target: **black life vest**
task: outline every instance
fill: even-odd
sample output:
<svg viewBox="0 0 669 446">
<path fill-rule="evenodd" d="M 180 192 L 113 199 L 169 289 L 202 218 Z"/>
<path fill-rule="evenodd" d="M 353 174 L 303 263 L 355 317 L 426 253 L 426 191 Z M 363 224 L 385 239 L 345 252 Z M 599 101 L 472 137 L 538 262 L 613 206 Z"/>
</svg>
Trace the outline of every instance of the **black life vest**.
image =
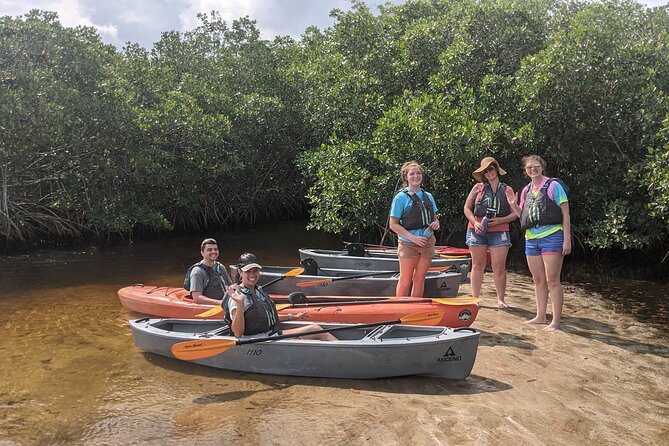
<svg viewBox="0 0 669 446">
<path fill-rule="evenodd" d="M 479 186 L 480 190 L 475 203 L 473 212 L 475 216 L 483 216 L 488 215 L 488 217 L 503 217 L 508 216 L 511 212 L 510 206 L 506 197 L 506 191 L 507 185 L 504 183 L 500 183 L 495 193 L 488 181 Z"/>
<path fill-rule="evenodd" d="M 228 285 L 231 284 L 231 280 L 225 268 L 220 262 L 216 261 L 213 267 L 209 267 L 201 261 L 190 266 L 186 273 L 184 281 L 184 288 L 189 291 L 191 291 L 191 273 L 194 268 L 201 268 L 205 273 L 205 283 L 202 292 L 205 296 L 216 299 L 221 299 L 223 298 Z"/>
<path fill-rule="evenodd" d="M 525 230 L 538 225 L 562 224 L 563 220 L 561 207 L 548 197 L 547 190 L 550 184 L 557 179 L 552 178 L 547 180 L 538 193 L 536 197 L 531 191 L 531 182 L 526 188 L 524 205 L 522 211 L 520 219 L 521 229 Z"/>
<path fill-rule="evenodd" d="M 421 189 L 423 196 L 423 201 L 419 198 L 417 193 L 411 194 L 406 189 L 401 192 L 406 194 L 411 198 L 412 202 L 411 206 L 404 212 L 400 220 L 400 225 L 408 230 L 424 228 L 428 226 L 434 219 L 434 209 L 431 201 L 425 191 Z"/>
<path fill-rule="evenodd" d="M 250 335 L 274 331 L 279 321 L 279 317 L 273 302 L 260 286 L 256 286 L 256 293 L 251 292 L 248 288 L 241 288 L 241 292 L 251 300 L 251 304 L 244 309 L 244 323 L 245 321 L 244 335 Z M 230 296 L 226 294 L 223 303 L 223 307 L 226 314 L 225 319 L 232 327 L 232 320 L 229 309 L 229 302 Z M 241 310 L 238 306 L 237 311 Z"/>
</svg>

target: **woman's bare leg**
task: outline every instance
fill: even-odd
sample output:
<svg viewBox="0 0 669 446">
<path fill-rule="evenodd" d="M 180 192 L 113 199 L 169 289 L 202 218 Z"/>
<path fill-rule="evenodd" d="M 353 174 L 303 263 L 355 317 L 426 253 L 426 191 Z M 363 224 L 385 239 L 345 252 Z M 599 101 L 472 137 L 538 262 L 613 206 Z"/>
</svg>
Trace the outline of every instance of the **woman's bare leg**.
<svg viewBox="0 0 669 446">
<path fill-rule="evenodd" d="M 487 246 L 470 246 L 469 249 L 472 261 L 472 264 L 470 274 L 470 281 L 472 293 L 472 297 L 480 298 L 480 292 L 482 285 L 486 264 L 486 258 Z"/>
<path fill-rule="evenodd" d="M 545 269 L 544 268 L 544 263 L 541 256 L 526 256 L 527 260 L 534 284 L 536 305 L 536 316 L 525 323 L 538 324 L 546 324 L 546 310 L 548 298 L 548 289 Z"/>
<path fill-rule="evenodd" d="M 490 248 L 491 264 L 493 272 L 493 277 L 497 295 L 498 307 L 505 310 L 508 306 L 505 301 L 505 294 L 507 278 L 506 269 L 506 261 L 509 249 L 509 246 L 500 246 L 498 247 Z"/>
<path fill-rule="evenodd" d="M 396 286 L 396 297 L 405 297 L 410 296 L 410 292 L 415 270 L 419 260 L 419 257 L 413 257 L 399 256 L 400 273 L 400 277 Z"/>
<path fill-rule="evenodd" d="M 558 329 L 560 324 L 564 298 L 563 293 L 563 289 L 560 280 L 561 271 L 564 257 L 560 254 L 554 254 L 550 255 L 541 255 L 545 267 L 547 282 L 547 286 L 550 294 L 553 316 L 551 323 L 544 329 L 547 331 L 554 331 Z"/>
<path fill-rule="evenodd" d="M 432 256 L 419 257 L 416 265 L 413 276 L 413 285 L 411 295 L 413 297 L 423 297 L 424 289 L 425 278 L 432 261 Z"/>
</svg>

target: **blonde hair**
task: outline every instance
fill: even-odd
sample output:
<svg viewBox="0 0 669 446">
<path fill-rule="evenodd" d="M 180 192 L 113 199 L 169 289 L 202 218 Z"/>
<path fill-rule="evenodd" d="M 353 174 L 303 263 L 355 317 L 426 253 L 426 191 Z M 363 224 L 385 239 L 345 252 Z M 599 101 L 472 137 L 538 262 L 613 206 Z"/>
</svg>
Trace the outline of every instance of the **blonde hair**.
<svg viewBox="0 0 669 446">
<path fill-rule="evenodd" d="M 414 166 L 418 167 L 422 174 L 424 175 L 424 170 L 422 166 L 416 161 L 415 160 L 411 160 L 404 163 L 401 167 L 400 172 L 404 187 L 408 186 L 408 181 L 407 177 L 409 169 Z"/>
</svg>

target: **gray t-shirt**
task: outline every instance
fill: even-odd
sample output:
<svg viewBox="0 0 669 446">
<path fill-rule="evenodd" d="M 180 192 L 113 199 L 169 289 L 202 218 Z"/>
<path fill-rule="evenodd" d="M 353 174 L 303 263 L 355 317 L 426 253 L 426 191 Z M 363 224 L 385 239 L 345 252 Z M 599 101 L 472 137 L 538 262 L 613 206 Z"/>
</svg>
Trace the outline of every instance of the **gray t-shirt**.
<svg viewBox="0 0 669 446">
<path fill-rule="evenodd" d="M 231 283 L 229 276 L 225 268 L 221 265 L 222 274 L 220 275 L 216 272 L 215 268 L 210 268 L 205 265 L 201 265 L 196 267 L 192 268 L 190 275 L 190 291 L 199 291 L 207 297 L 215 299 L 222 299 L 225 295 L 226 291 L 224 287 Z M 221 283 L 221 275 L 224 283 Z"/>
</svg>

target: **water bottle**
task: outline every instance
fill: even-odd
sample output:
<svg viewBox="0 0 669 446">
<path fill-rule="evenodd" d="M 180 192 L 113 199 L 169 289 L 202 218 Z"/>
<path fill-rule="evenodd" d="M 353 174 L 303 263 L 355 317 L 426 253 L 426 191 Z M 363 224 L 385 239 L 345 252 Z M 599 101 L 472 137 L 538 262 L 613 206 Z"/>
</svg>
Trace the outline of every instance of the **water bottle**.
<svg viewBox="0 0 669 446">
<path fill-rule="evenodd" d="M 483 217 L 482 221 L 481 219 L 481 224 L 483 228 L 484 229 L 480 232 L 478 233 L 483 234 L 484 234 L 487 232 L 489 225 L 489 219 L 487 215 Z"/>
<path fill-rule="evenodd" d="M 434 232 L 429 226 L 428 226 L 423 233 L 423 237 L 427 237 L 428 238 L 432 236 Z"/>
</svg>

